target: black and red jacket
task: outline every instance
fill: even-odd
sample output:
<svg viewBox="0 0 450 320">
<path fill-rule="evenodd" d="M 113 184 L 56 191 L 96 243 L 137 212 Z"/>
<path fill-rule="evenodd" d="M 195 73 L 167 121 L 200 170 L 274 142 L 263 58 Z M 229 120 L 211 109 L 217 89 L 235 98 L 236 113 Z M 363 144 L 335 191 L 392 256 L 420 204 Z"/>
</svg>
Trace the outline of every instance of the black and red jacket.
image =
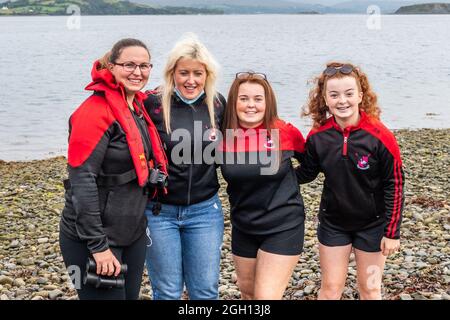
<svg viewBox="0 0 450 320">
<path fill-rule="evenodd" d="M 315 179 L 319 172 L 323 172 L 325 177 L 323 191 L 320 205 L 319 220 L 336 228 L 346 231 L 354 231 L 385 224 L 385 237 L 395 239 L 400 238 L 400 227 L 404 202 L 404 176 L 399 148 L 394 135 L 378 120 L 369 117 L 361 111 L 359 124 L 353 127 L 347 127 L 343 131 L 332 116 L 321 128 L 311 130 L 307 138 L 305 157 L 300 167 L 296 169 L 297 176 L 300 183 L 306 183 Z"/>
<path fill-rule="evenodd" d="M 91 253 L 101 252 L 112 246 L 127 246 L 140 237 L 146 228 L 145 208 L 149 193 L 145 192 L 149 174 L 149 167 L 155 166 L 166 172 L 167 161 L 155 127 L 143 107 L 144 93 L 136 93 L 133 112 L 129 109 L 126 100 L 123 85 L 116 83 L 114 77 L 108 69 L 100 69 L 97 61 L 92 68 L 92 81 L 85 89 L 95 92 L 79 106 L 71 116 L 69 122 L 68 169 L 69 179 L 66 184 L 65 202 L 60 225 L 62 233 L 75 240 L 86 241 Z"/>
<path fill-rule="evenodd" d="M 237 133 L 236 138 L 230 139 L 225 136 L 223 142 L 219 147 L 221 154 L 217 160 L 223 162 L 221 169 L 223 176 L 228 184 L 227 190 L 231 207 L 231 221 L 234 227 L 248 234 L 268 234 L 287 230 L 301 225 L 304 221 L 304 205 L 292 163 L 290 158 L 297 158 L 300 162 L 304 151 L 304 139 L 300 131 L 293 126 L 278 119 L 269 133 L 262 125 L 254 129 L 242 129 L 241 134 Z"/>
<path fill-rule="evenodd" d="M 198 203 L 209 199 L 217 193 L 220 186 L 218 182 L 216 167 L 215 163 L 205 163 L 203 155 L 206 148 L 210 149 L 218 145 L 218 140 L 204 138 L 205 134 L 212 131 L 210 118 L 205 98 L 206 94 L 191 105 L 185 103 L 174 93 L 171 102 L 171 131 L 169 135 L 165 128 L 160 94 L 155 91 L 147 91 L 148 96 L 144 103 L 146 109 L 158 131 L 168 158 L 169 164 L 168 169 L 169 173 L 167 194 L 161 194 L 153 200 L 166 204 L 175 205 L 189 205 Z M 218 93 L 215 102 L 215 119 L 217 126 L 221 124 L 226 103 L 225 97 Z M 183 150 L 173 149 L 180 146 L 179 143 L 183 143 L 185 138 L 190 141 L 190 148 Z M 183 156 L 183 161 L 179 163 L 172 158 L 172 152 Z"/>
</svg>

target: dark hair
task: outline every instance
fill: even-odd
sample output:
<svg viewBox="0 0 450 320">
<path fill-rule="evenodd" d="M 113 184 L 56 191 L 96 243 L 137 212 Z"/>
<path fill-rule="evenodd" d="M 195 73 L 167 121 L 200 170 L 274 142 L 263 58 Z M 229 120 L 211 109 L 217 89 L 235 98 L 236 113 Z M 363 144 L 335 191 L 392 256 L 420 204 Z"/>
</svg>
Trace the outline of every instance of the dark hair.
<svg viewBox="0 0 450 320">
<path fill-rule="evenodd" d="M 266 129 L 270 131 L 275 121 L 278 120 L 277 109 L 277 105 L 275 95 L 273 90 L 271 86 L 267 80 L 264 80 L 250 76 L 242 79 L 236 78 L 232 84 L 229 91 L 227 102 L 227 107 L 225 108 L 223 124 L 223 133 L 227 129 L 235 129 L 239 128 L 239 121 L 237 115 L 236 109 L 236 105 L 238 97 L 239 86 L 243 83 L 253 83 L 261 85 L 264 89 L 265 93 L 265 98 L 266 106 L 264 118 L 263 122 Z"/>
<path fill-rule="evenodd" d="M 146 45 L 141 41 L 137 39 L 130 38 L 120 39 L 117 43 L 115 43 L 111 50 L 106 53 L 100 60 L 101 66 L 102 69 L 107 68 L 107 64 L 116 62 L 117 60 L 120 56 L 124 48 L 131 47 L 135 46 L 144 48 L 148 53 L 150 58 L 151 57 L 150 52 Z"/>
</svg>

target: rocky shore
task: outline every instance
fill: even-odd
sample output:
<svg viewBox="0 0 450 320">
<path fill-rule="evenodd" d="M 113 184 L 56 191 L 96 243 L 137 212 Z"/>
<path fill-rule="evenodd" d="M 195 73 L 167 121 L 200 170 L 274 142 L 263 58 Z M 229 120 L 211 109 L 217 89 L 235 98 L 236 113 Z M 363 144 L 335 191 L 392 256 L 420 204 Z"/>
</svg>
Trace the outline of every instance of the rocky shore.
<svg viewBox="0 0 450 320">
<path fill-rule="evenodd" d="M 46 160 L 26 162 L 0 162 L 0 300 L 29 299 L 35 300 L 76 299 L 76 292 L 69 283 L 69 278 L 64 267 L 58 244 L 58 223 L 64 202 L 62 181 L 66 175 L 66 159 L 61 157 Z M 436 130 L 423 129 L 415 131 L 402 130 L 395 132 L 402 151 L 406 180 L 406 202 L 402 227 L 402 250 L 388 259 L 386 264 L 383 290 L 385 299 L 423 300 L 428 299 L 450 299 L 450 293 L 450 196 L 450 159 L 449 155 L 450 129 Z M 295 270 L 285 295 L 285 299 L 315 299 L 320 285 L 320 273 L 316 232 L 318 206 L 322 187 L 319 179 L 301 188 L 307 210 L 305 249 Z M 226 218 L 220 282 L 220 299 L 239 299 L 240 295 L 237 287 L 231 255 L 230 238 L 229 205 L 225 191 L 225 184 L 223 180 L 220 192 Z M 344 299 L 357 299 L 355 262 L 352 257 Z M 151 290 L 145 274 L 141 291 L 141 299 L 151 299 Z"/>
</svg>

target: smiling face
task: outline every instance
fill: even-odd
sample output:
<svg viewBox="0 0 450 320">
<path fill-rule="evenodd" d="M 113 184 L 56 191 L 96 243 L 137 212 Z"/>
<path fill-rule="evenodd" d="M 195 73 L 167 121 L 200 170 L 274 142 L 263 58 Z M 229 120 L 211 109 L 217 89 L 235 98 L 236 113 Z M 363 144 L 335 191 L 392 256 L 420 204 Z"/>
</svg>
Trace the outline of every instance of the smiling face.
<svg viewBox="0 0 450 320">
<path fill-rule="evenodd" d="M 193 99 L 199 96 L 204 89 L 207 76 L 205 65 L 196 60 L 188 58 L 180 58 L 177 63 L 174 72 L 174 78 L 175 86 L 179 91 L 183 97 L 189 100 Z"/>
<path fill-rule="evenodd" d="M 363 95 L 358 86 L 356 78 L 349 76 L 338 78 L 331 78 L 326 81 L 325 100 L 330 112 L 334 116 L 337 123 L 340 127 L 344 128 L 348 126 L 353 126 L 357 124 L 359 120 L 359 104 L 361 103 Z"/>
<path fill-rule="evenodd" d="M 126 91 L 127 95 L 133 95 L 137 92 L 144 88 L 148 81 L 150 73 L 150 69 L 146 72 L 142 72 L 140 68 L 137 66 L 133 72 L 126 71 L 123 66 L 111 63 L 110 62 L 109 67 L 111 72 L 115 78 L 117 83 L 122 83 Z M 150 63 L 150 57 L 148 51 L 144 48 L 137 46 L 131 46 L 123 49 L 120 55 L 116 61 L 113 62 L 117 63 L 121 63 L 132 62 L 137 65 L 141 65 L 143 63 Z"/>
<path fill-rule="evenodd" d="M 259 84 L 249 82 L 245 82 L 240 84 L 236 103 L 236 111 L 240 126 L 246 128 L 254 128 L 262 124 L 264 120 L 266 106 L 265 91 L 263 86 Z"/>
</svg>

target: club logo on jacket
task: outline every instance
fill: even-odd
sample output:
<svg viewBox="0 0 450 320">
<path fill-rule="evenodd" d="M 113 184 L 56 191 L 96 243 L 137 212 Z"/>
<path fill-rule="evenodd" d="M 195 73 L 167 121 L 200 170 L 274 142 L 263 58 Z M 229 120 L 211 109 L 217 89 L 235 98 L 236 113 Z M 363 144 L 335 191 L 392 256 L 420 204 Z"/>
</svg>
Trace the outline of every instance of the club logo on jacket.
<svg viewBox="0 0 450 320">
<path fill-rule="evenodd" d="M 157 107 L 152 111 L 156 114 L 160 114 L 161 110 L 161 106 L 157 106 L 159 107 Z"/>
<path fill-rule="evenodd" d="M 273 149 L 275 146 L 273 141 L 270 136 L 267 136 L 266 141 L 264 144 L 264 147 L 267 149 Z"/>
<path fill-rule="evenodd" d="M 208 139 L 210 140 L 208 141 L 213 141 L 211 142 L 217 141 L 218 138 L 217 137 L 215 128 L 212 128 L 210 131 Z"/>
<path fill-rule="evenodd" d="M 356 157 L 359 158 L 357 164 L 357 168 L 362 170 L 366 170 L 370 168 L 369 162 L 369 158 L 371 155 L 371 154 L 359 156 L 358 153 L 355 153 Z"/>
<path fill-rule="evenodd" d="M 268 149 L 272 149 L 274 148 L 274 144 L 272 140 L 268 140 L 264 145 L 264 147 Z"/>
</svg>

